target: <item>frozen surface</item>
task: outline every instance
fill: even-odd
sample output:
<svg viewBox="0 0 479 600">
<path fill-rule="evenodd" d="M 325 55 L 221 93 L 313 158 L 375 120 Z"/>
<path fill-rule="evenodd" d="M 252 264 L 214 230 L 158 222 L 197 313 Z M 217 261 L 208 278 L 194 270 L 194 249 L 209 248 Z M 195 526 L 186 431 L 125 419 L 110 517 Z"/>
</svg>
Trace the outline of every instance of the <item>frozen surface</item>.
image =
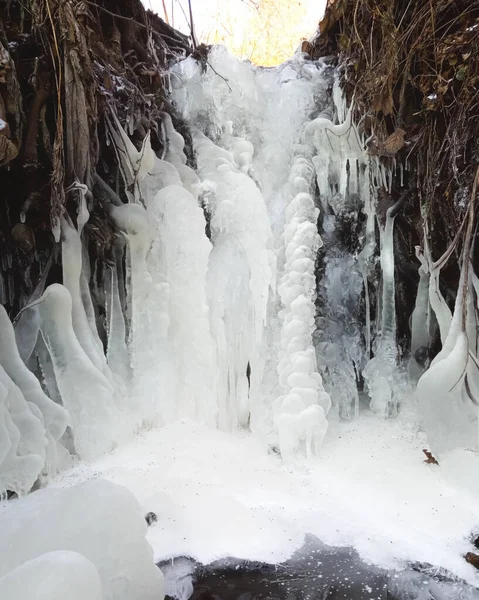
<svg viewBox="0 0 479 600">
<path fill-rule="evenodd" d="M 126 486 L 136 494 L 145 512 L 154 510 L 159 521 L 149 529 L 148 536 L 157 561 L 173 556 L 190 556 L 204 563 L 226 556 L 272 562 L 284 560 L 302 545 L 305 533 L 312 533 L 328 544 L 354 546 L 365 560 L 384 567 L 398 567 L 409 561 L 421 561 L 444 567 L 475 584 L 479 583 L 477 572 L 461 558 L 471 547 L 467 537 L 479 526 L 479 510 L 476 499 L 477 484 L 467 478 L 467 471 L 479 468 L 479 458 L 476 454 L 448 455 L 442 467 L 423 463 L 424 437 L 397 421 L 383 421 L 368 413 L 351 423 L 331 423 L 320 459 L 304 462 L 293 469 L 286 467 L 275 453 L 271 454 L 251 435 L 226 433 L 189 422 L 172 424 L 159 431 L 144 432 L 131 444 L 92 464 L 83 464 L 63 474 L 54 485 L 69 486 L 85 479 L 103 477 Z"/>
<path fill-rule="evenodd" d="M 0 591 L 3 584 L 26 595 L 28 588 L 21 588 L 21 578 L 27 577 L 54 590 L 56 585 L 65 591 L 83 574 L 82 581 L 89 595 L 83 596 L 83 600 L 101 598 L 108 600 L 158 600 L 163 595 L 163 576 L 152 561 L 152 551 L 145 538 L 147 528 L 141 508 L 131 493 L 123 487 L 101 480 L 86 482 L 69 489 L 50 488 L 37 491 L 25 498 L 12 502 L 0 509 L 0 557 L 0 577 L 7 575 L 6 579 L 0 579 Z M 98 596 L 98 575 L 104 595 Z M 52 580 L 53 570 L 57 573 L 56 583 Z M 81 598 L 79 594 L 62 598 Z M 32 596 L 39 599 L 45 596 Z"/>
<path fill-rule="evenodd" d="M 0 597 L 15 600 L 103 600 L 102 587 L 99 575 L 94 565 L 79 553 L 68 551 L 55 551 L 46 553 L 21 565 L 0 579 Z"/>
</svg>

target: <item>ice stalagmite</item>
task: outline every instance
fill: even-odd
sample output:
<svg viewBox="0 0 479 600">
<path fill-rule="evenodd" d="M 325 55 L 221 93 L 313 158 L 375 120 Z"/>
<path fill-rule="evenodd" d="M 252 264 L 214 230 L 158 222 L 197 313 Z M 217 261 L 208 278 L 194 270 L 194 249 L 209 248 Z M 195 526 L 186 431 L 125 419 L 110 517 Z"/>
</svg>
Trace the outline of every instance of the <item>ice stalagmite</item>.
<svg viewBox="0 0 479 600">
<path fill-rule="evenodd" d="M 9 377 L 22 393 L 29 407 L 35 406 L 41 412 L 41 420 L 48 442 L 46 453 L 46 463 L 43 470 L 48 474 L 54 475 L 57 467 L 56 462 L 57 450 L 56 445 L 64 433 L 69 421 L 69 416 L 66 410 L 46 396 L 42 389 L 38 380 L 22 361 L 18 352 L 12 325 L 4 308 L 0 305 L 0 328 L 2 335 L 0 342 L 0 363 Z"/>
<path fill-rule="evenodd" d="M 292 198 L 286 209 L 284 234 L 285 256 L 286 261 L 278 289 L 282 305 L 279 315 L 282 321 L 281 336 L 281 346 L 278 368 L 279 381 L 283 394 L 277 398 L 273 405 L 274 420 L 278 433 L 279 448 L 284 459 L 290 462 L 297 451 L 305 453 L 307 457 L 318 453 L 327 429 L 326 417 L 331 405 L 331 401 L 322 384 L 322 379 L 316 368 L 316 357 L 312 342 L 315 320 L 315 254 L 322 243 L 316 227 L 319 210 L 315 206 L 310 192 L 314 181 L 314 171 L 311 159 L 311 147 L 298 145 L 293 162 L 290 178 L 290 190 Z"/>
<path fill-rule="evenodd" d="M 123 429 L 118 408 L 115 403 L 113 388 L 101 371 L 94 365 L 83 349 L 75 335 L 72 320 L 72 300 L 67 288 L 58 284 L 51 284 L 44 293 L 28 310 L 37 310 L 41 320 L 41 332 L 51 357 L 57 385 L 64 405 L 71 417 L 71 424 L 74 436 L 75 449 L 82 458 L 89 459 L 109 451 L 123 436 Z"/>
<path fill-rule="evenodd" d="M 0 364 L 0 497 L 8 491 L 15 492 L 20 495 L 29 491 L 40 474 L 45 462 L 45 448 L 47 444 L 47 440 L 40 414 L 35 414 L 25 400 L 20 390 L 9 377 Z"/>
<path fill-rule="evenodd" d="M 463 328 L 463 316 L 467 306 L 468 297 L 471 293 L 471 282 L 466 280 L 465 270 L 463 265 L 452 321 L 442 349 L 432 362 L 430 367 L 419 380 L 416 391 L 420 413 L 431 449 L 436 456 L 441 457 L 447 452 L 456 448 L 477 449 L 479 440 L 478 433 L 478 420 L 477 401 L 479 397 L 479 379 L 478 358 L 472 354 L 467 335 Z"/>
<path fill-rule="evenodd" d="M 153 561 L 153 552 L 145 537 L 147 528 L 141 507 L 132 493 L 124 487 L 99 478 L 64 489 L 52 487 L 39 490 L 18 502 L 14 508 L 8 507 L 0 513 L 0 557 L 0 592 L 11 589 L 15 591 L 23 589 L 32 593 L 47 589 L 52 595 L 18 597 L 1 594 L 2 600 L 29 600 L 34 597 L 44 600 L 96 600 L 100 582 L 104 600 L 162 600 L 164 596 L 164 577 Z M 86 595 L 68 594 L 72 589 L 83 590 Z M 26 579 L 22 588 L 20 581 L 21 568 Z M 56 586 L 51 582 L 54 570 L 57 574 Z M 38 585 L 38 589 L 28 588 L 28 582 Z M 66 595 L 58 596 L 56 590 L 64 590 Z"/>
<path fill-rule="evenodd" d="M 0 597 L 5 598 L 14 598 L 18 600 L 63 600 L 67 598 L 71 600 L 102 600 L 103 596 L 100 578 L 93 564 L 79 553 L 64 550 L 62 551 L 48 552 L 34 559 L 27 561 L 12 571 L 0 578 Z"/>
</svg>

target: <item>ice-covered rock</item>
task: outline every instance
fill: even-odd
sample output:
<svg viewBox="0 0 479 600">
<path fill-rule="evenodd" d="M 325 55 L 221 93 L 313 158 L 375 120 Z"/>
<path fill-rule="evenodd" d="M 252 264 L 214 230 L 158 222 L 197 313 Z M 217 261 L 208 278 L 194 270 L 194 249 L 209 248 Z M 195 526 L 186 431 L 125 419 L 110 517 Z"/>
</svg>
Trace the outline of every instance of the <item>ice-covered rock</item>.
<svg viewBox="0 0 479 600">
<path fill-rule="evenodd" d="M 0 578 L 0 589 L 29 593 L 27 578 L 31 578 L 31 583 L 46 586 L 53 594 L 47 598 L 81 598 L 77 595 L 58 596 L 56 590 L 69 590 L 76 583 L 88 593 L 81 600 L 101 598 L 105 600 L 158 600 L 163 598 L 163 575 L 153 562 L 153 552 L 145 538 L 147 528 L 142 510 L 133 495 L 125 488 L 100 479 L 63 489 L 52 487 L 34 492 L 28 496 L 12 503 L 0 512 Z M 99 596 L 98 574 L 104 596 Z M 22 596 L 11 596 L 12 600 L 22 600 Z M 33 596 L 24 597 L 43 599 L 48 596 Z"/>
</svg>

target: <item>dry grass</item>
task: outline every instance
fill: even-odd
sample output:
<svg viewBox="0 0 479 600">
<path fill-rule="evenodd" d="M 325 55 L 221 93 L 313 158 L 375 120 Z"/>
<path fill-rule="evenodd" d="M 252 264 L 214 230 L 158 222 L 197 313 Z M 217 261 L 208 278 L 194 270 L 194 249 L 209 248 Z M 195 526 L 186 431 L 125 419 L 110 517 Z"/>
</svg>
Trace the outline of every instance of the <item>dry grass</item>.
<svg viewBox="0 0 479 600">
<path fill-rule="evenodd" d="M 398 159 L 409 164 L 409 184 L 415 184 L 418 190 L 417 211 L 428 220 L 430 232 L 438 246 L 447 246 L 457 231 L 468 206 L 461 198 L 470 195 L 479 158 L 479 1 L 465 0 L 330 0 L 324 19 L 320 24 L 321 35 L 314 42 L 315 56 L 339 52 L 344 69 L 344 84 L 350 99 L 354 95 L 357 113 L 368 117 L 363 121 L 367 133 L 374 133 L 380 144 L 398 129 L 404 131 L 405 146 L 398 152 Z"/>
</svg>

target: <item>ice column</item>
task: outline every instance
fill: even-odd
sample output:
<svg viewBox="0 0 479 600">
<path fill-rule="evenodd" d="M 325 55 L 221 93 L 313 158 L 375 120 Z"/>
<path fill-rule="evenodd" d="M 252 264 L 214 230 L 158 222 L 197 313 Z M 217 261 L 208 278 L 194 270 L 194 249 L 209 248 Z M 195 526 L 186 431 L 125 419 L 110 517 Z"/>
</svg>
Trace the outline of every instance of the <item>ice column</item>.
<svg viewBox="0 0 479 600">
<path fill-rule="evenodd" d="M 265 330 L 270 289 L 273 284 L 275 275 L 275 258 L 272 246 L 272 236 L 270 224 L 263 197 L 253 180 L 244 172 L 251 162 L 254 150 L 252 144 L 242 139 L 232 140 L 232 152 L 217 146 L 200 132 L 194 130 L 194 141 L 200 175 L 210 192 L 207 198 L 208 206 L 212 216 L 210 224 L 213 249 L 210 256 L 207 280 L 211 329 L 217 346 L 218 384 L 218 420 L 220 428 L 227 429 L 248 426 L 251 400 L 261 382 L 264 366 L 264 356 Z M 240 165 L 235 159 L 235 154 L 242 159 Z"/>
<path fill-rule="evenodd" d="M 309 457 L 319 452 L 328 425 L 326 417 L 331 405 L 330 397 L 324 390 L 321 377 L 316 368 L 316 358 L 312 340 L 315 323 L 315 256 L 322 242 L 316 227 L 319 210 L 315 205 L 311 194 L 314 180 L 314 170 L 311 158 L 312 148 L 306 145 L 298 145 L 293 160 L 289 182 L 292 198 L 286 209 L 283 238 L 285 249 L 285 265 L 278 289 L 282 307 L 279 315 L 282 322 L 281 333 L 281 347 L 278 367 L 279 383 L 284 393 L 276 399 L 273 405 L 274 422 L 278 433 L 279 448 L 285 461 L 290 462 L 298 451 Z"/>
</svg>

